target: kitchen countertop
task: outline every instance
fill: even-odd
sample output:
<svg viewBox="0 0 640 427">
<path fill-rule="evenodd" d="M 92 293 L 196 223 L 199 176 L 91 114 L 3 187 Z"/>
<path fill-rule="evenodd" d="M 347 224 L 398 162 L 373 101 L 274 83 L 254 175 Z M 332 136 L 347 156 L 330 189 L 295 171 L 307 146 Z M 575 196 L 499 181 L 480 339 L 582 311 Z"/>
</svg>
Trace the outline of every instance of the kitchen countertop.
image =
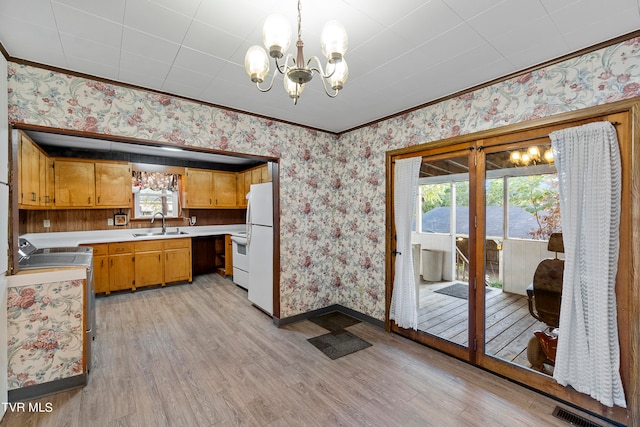
<svg viewBox="0 0 640 427">
<path fill-rule="evenodd" d="M 196 226 L 180 227 L 167 227 L 168 232 L 182 231 L 187 234 L 171 235 L 159 235 L 134 237 L 133 233 L 161 232 L 160 227 L 148 228 L 137 228 L 117 230 L 105 230 L 66 232 L 32 233 L 21 235 L 20 237 L 25 238 L 38 248 L 59 247 L 71 247 L 78 246 L 82 244 L 90 244 L 116 242 L 181 238 L 197 237 L 221 235 L 237 233 L 246 230 L 245 224 L 232 224 L 230 225 Z"/>
</svg>

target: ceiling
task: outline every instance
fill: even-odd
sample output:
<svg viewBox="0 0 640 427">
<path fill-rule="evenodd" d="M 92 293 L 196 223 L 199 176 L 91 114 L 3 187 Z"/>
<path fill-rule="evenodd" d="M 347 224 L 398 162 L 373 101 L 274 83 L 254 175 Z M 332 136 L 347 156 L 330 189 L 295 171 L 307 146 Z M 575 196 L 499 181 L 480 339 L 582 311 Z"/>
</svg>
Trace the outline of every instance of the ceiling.
<svg viewBox="0 0 640 427">
<path fill-rule="evenodd" d="M 35 62 L 169 93 L 337 133 L 356 127 L 636 30 L 640 28 L 639 0 L 397 0 L 302 0 L 302 38 L 305 44 L 305 56 L 320 55 L 319 36 L 324 22 L 337 18 L 347 29 L 350 47 L 346 57 L 351 77 L 335 100 L 326 96 L 317 77 L 309 83 L 296 106 L 287 98 L 279 78 L 271 92 L 260 94 L 244 71 L 244 55 L 249 46 L 261 43 L 262 24 L 269 13 L 280 12 L 288 18 L 295 36 L 296 0 L 107 0 L 1 0 L 0 5 L 0 41 L 11 57 Z"/>
</svg>

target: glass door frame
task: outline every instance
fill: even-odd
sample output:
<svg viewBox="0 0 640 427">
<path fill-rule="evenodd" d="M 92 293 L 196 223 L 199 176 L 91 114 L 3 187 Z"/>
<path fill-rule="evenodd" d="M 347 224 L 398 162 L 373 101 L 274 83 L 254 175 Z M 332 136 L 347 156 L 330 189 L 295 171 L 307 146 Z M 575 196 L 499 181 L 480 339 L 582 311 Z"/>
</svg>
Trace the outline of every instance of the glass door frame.
<svg viewBox="0 0 640 427">
<path fill-rule="evenodd" d="M 458 158 L 468 155 L 469 173 L 469 205 L 471 213 L 475 204 L 475 187 L 476 151 L 474 142 L 451 146 L 430 148 L 406 155 L 401 154 L 392 158 L 387 157 L 387 212 L 393 219 L 393 165 L 397 159 L 422 156 L 422 162 Z M 463 346 L 425 332 L 400 328 L 387 315 L 385 325 L 387 331 L 392 331 L 426 345 L 437 348 L 460 359 L 474 363 L 476 351 L 473 345 Z M 474 343 L 476 330 L 474 309 L 475 305 L 475 292 L 470 292 L 468 302 L 468 343 Z M 394 273 L 395 265 L 395 238 L 387 239 L 387 253 L 391 255 L 387 257 L 387 276 Z M 469 243 L 470 259 L 476 256 L 474 252 L 477 245 L 474 243 L 475 233 L 470 214 L 469 235 Z M 386 293 L 386 312 L 389 312 L 391 297 L 392 287 L 387 286 Z M 395 236 L 395 226 L 392 220 L 387 222 L 388 226 L 389 236 Z M 474 267 L 470 265 L 469 276 L 470 280 L 476 277 Z"/>
</svg>

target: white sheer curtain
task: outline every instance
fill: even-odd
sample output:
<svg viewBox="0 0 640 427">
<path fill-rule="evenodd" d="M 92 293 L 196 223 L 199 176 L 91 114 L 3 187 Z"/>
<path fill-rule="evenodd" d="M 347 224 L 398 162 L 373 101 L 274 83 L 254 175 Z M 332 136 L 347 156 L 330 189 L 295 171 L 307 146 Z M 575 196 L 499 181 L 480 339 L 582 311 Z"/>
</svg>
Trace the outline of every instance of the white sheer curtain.
<svg viewBox="0 0 640 427">
<path fill-rule="evenodd" d="M 398 253 L 395 262 L 395 270 L 394 285 L 390 310 L 390 318 L 394 320 L 399 327 L 417 329 L 417 315 L 415 281 L 411 242 L 411 230 L 417 196 L 418 177 L 422 158 L 415 157 L 395 161 L 394 178 L 394 217 L 396 232 L 396 249 Z"/>
<path fill-rule="evenodd" d="M 620 352 L 618 338 L 615 286 L 619 248 L 619 232 L 621 193 L 621 171 L 620 154 L 615 129 L 610 122 L 598 122 L 550 133 L 559 181 L 560 206 L 565 255 L 565 266 L 557 352 L 553 377 L 562 385 L 569 385 L 608 406 L 627 407 L 619 371 Z"/>
</svg>

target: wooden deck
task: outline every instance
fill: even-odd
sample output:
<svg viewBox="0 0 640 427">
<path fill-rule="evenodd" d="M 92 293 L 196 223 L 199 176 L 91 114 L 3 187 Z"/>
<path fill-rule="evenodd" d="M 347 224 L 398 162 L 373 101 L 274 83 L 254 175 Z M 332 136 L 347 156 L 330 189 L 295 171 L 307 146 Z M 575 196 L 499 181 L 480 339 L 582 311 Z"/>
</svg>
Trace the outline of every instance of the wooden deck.
<svg viewBox="0 0 640 427">
<path fill-rule="evenodd" d="M 533 335 L 533 331 L 546 329 L 544 323 L 539 322 L 533 318 L 529 312 L 526 296 L 507 293 L 495 288 L 485 288 L 489 290 L 486 294 L 485 332 L 486 338 L 485 353 L 523 366 L 530 367 L 527 357 L 527 343 Z M 423 282 L 420 288 L 420 308 L 418 314 L 418 329 L 428 333 L 467 347 L 468 335 L 468 300 L 433 292 L 453 284 L 449 282 L 445 283 L 430 284 Z"/>
</svg>

